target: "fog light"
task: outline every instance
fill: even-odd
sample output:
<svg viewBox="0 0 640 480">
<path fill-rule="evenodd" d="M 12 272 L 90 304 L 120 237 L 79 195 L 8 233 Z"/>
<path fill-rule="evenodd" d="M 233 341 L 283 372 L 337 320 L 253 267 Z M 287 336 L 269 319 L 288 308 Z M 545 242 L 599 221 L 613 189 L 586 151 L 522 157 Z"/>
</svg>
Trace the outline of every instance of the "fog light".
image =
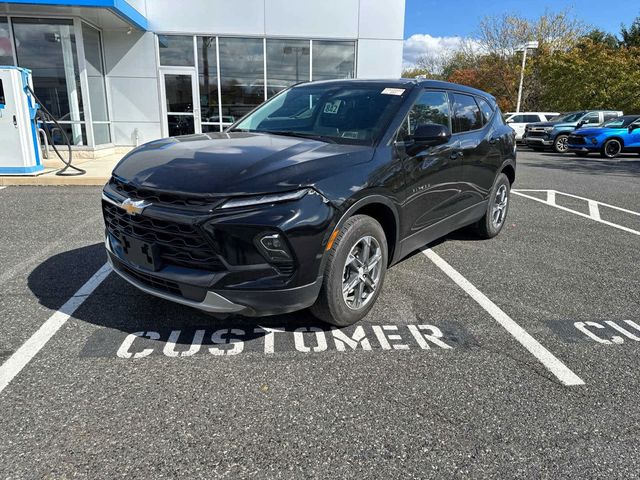
<svg viewBox="0 0 640 480">
<path fill-rule="evenodd" d="M 267 259 L 275 263 L 290 262 L 293 260 L 287 247 L 286 242 L 282 236 L 278 233 L 268 233 L 257 237 L 257 242 L 258 247 Z"/>
<path fill-rule="evenodd" d="M 597 139 L 595 138 L 591 138 L 591 143 L 594 145 L 598 144 L 597 143 Z"/>
</svg>

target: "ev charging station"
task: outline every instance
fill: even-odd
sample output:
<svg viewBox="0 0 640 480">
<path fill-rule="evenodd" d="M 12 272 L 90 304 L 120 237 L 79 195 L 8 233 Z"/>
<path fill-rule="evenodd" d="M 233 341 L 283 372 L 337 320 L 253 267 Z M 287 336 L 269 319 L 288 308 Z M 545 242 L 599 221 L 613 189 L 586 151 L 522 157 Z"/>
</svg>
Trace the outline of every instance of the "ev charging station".
<svg viewBox="0 0 640 480">
<path fill-rule="evenodd" d="M 36 116 L 39 106 L 31 93 L 32 85 L 31 70 L 12 66 L 0 66 L 0 175 L 35 175 L 44 171 L 41 157 L 41 153 Z"/>
</svg>

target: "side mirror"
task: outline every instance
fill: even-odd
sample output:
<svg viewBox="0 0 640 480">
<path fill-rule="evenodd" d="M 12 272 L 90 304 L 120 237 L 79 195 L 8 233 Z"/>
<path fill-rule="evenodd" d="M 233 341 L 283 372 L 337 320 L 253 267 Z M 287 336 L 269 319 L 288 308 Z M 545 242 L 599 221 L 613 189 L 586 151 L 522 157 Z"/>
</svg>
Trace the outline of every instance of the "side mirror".
<svg viewBox="0 0 640 480">
<path fill-rule="evenodd" d="M 430 146 L 435 146 L 447 143 L 451 137 L 451 133 L 448 127 L 438 124 L 422 124 L 417 126 L 411 138 L 417 145 Z"/>
<path fill-rule="evenodd" d="M 580 120 L 576 126 L 576 129 L 578 129 L 585 125 L 587 122 L 585 120 L 581 120 L 581 122 Z"/>
<path fill-rule="evenodd" d="M 514 123 L 514 120 L 512 119 L 508 119 L 506 122 L 507 124 Z"/>
<path fill-rule="evenodd" d="M 640 124 L 630 124 L 628 128 L 629 132 L 631 132 L 635 130 L 636 129 L 640 128 Z"/>
</svg>

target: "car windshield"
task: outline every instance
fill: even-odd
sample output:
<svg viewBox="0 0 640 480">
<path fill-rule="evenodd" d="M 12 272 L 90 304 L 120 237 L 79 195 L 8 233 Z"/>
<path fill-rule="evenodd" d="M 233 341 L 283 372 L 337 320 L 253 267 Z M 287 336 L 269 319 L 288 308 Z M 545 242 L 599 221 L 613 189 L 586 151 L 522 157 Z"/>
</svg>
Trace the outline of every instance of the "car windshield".
<svg viewBox="0 0 640 480">
<path fill-rule="evenodd" d="M 576 122 L 582 118 L 586 112 L 585 111 L 582 111 L 578 112 L 574 112 L 567 114 L 560 119 L 560 121 L 565 122 Z"/>
<path fill-rule="evenodd" d="M 277 95 L 231 127 L 228 131 L 239 131 L 260 132 L 317 139 L 331 143 L 340 143 L 366 145 L 374 144 L 382 134 L 403 100 L 409 89 L 388 87 L 378 84 L 319 83 L 296 86 Z"/>
<path fill-rule="evenodd" d="M 636 116 L 630 117 L 620 117 L 612 119 L 604 123 L 601 127 L 612 128 L 626 128 L 632 123 L 639 119 L 640 117 Z"/>
</svg>

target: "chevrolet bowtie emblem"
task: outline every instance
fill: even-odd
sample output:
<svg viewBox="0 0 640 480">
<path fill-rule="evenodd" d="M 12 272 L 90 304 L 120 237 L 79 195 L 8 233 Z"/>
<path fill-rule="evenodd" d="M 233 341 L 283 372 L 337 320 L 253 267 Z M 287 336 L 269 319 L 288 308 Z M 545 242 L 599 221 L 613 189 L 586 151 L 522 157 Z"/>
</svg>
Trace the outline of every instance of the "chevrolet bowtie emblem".
<svg viewBox="0 0 640 480">
<path fill-rule="evenodd" d="M 125 210 L 127 214 L 132 215 L 141 214 L 143 210 L 147 207 L 151 205 L 151 203 L 148 203 L 143 200 L 133 200 L 128 198 L 122 202 L 121 207 Z"/>
</svg>

